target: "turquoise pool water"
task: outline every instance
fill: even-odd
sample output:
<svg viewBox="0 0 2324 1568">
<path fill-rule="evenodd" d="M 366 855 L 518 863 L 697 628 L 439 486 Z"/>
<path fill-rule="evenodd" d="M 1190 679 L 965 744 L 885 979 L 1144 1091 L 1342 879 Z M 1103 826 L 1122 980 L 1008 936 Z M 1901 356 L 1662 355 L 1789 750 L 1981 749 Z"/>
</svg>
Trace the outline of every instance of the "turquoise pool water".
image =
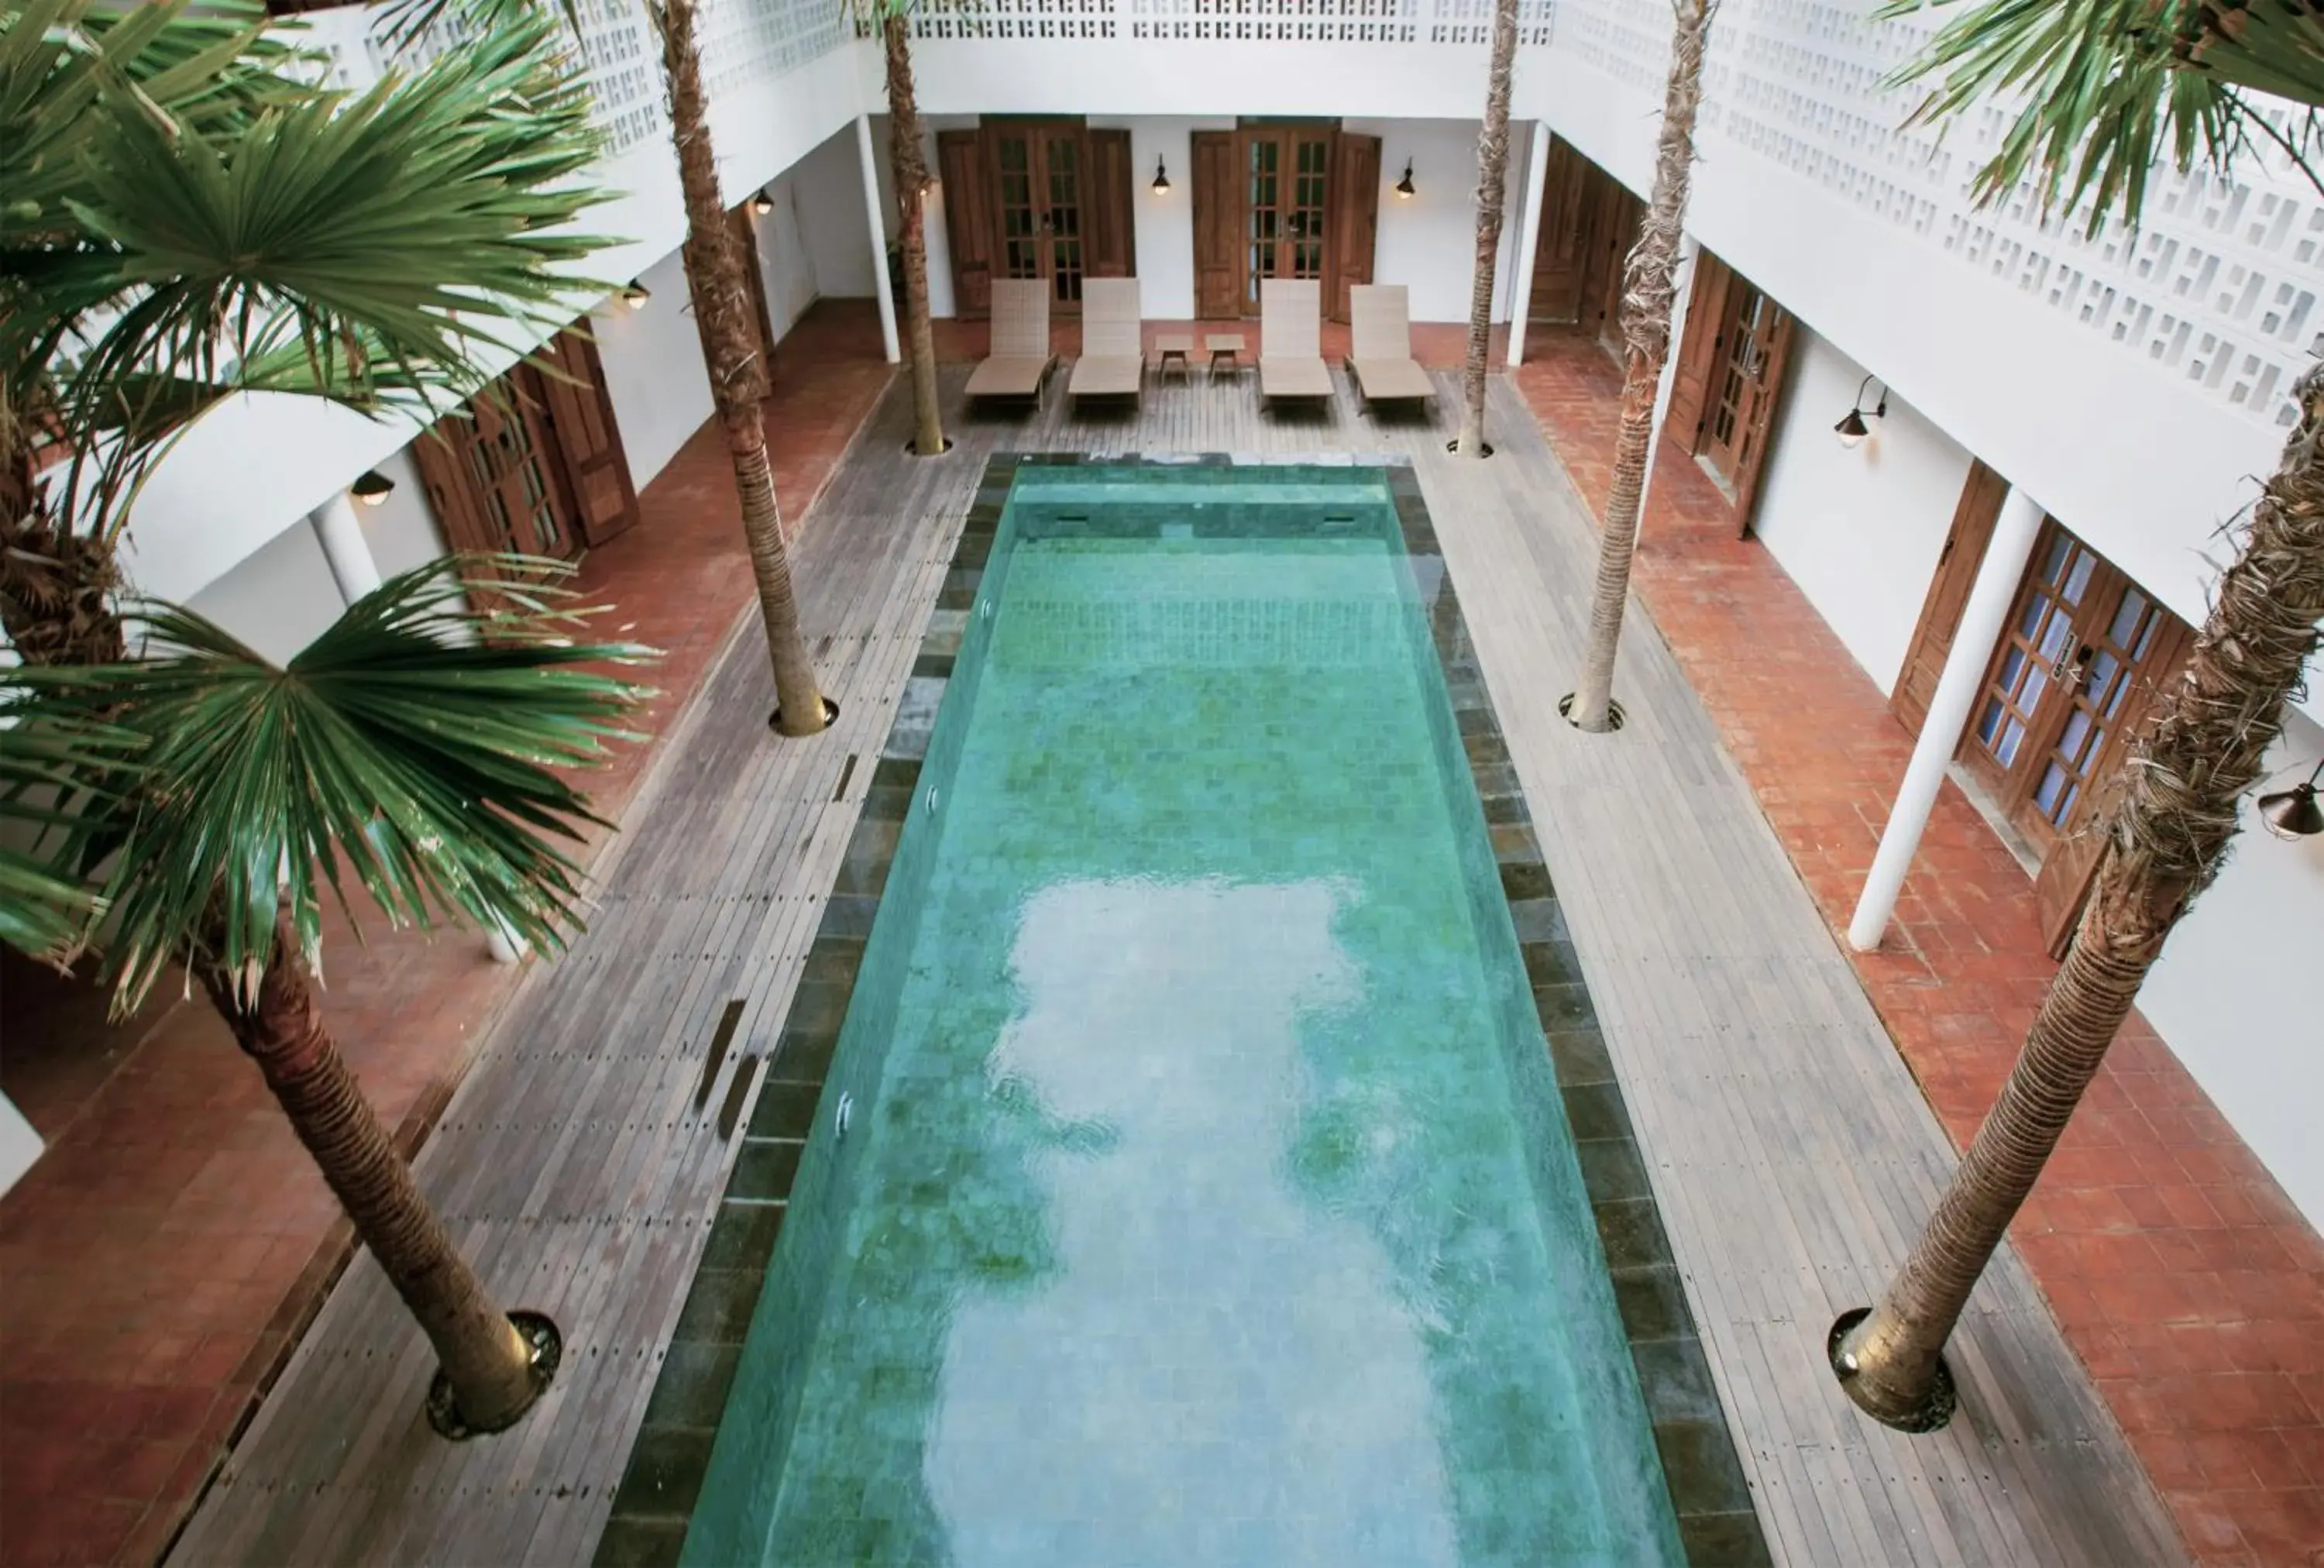
<svg viewBox="0 0 2324 1568">
<path fill-rule="evenodd" d="M 1019 469 L 967 628 L 686 1545 L 688 1563 L 1095 1568 L 1679 1562 L 1676 1528 L 1422 604 L 1437 558 L 1407 557 L 1378 470 Z"/>
</svg>

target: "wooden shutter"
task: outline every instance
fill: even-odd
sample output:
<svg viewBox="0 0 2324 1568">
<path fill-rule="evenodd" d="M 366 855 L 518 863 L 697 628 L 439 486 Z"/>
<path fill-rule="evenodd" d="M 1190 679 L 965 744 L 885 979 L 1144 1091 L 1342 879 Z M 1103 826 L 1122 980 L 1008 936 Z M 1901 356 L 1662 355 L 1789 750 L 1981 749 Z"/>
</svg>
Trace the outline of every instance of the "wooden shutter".
<svg viewBox="0 0 2324 1568">
<path fill-rule="evenodd" d="M 1086 276 L 1116 278 L 1134 276 L 1137 271 L 1134 230 L 1134 189 L 1130 133 L 1125 129 L 1094 129 L 1088 132 L 1086 224 L 1089 244 Z"/>
<path fill-rule="evenodd" d="M 1953 519 L 1890 700 L 1891 711 L 1909 733 L 1920 733 L 2008 487 L 2006 480 L 1996 471 L 1973 460 L 1960 495 Z"/>
<path fill-rule="evenodd" d="M 508 547 L 487 522 L 468 450 L 475 441 L 474 422 L 462 411 L 440 419 L 409 445 L 410 452 L 450 552 L 493 552 Z"/>
<path fill-rule="evenodd" d="M 979 133 L 973 130 L 942 130 L 936 137 L 954 284 L 955 315 L 965 319 L 983 319 L 989 315 L 992 271 L 992 217 L 985 179 L 985 162 Z"/>
<path fill-rule="evenodd" d="M 1240 207 L 1237 199 L 1236 136 L 1227 131 L 1195 131 L 1191 135 L 1193 236 L 1196 315 L 1202 318 L 1221 319 L 1240 317 L 1243 290 L 1239 236 Z"/>
<path fill-rule="evenodd" d="M 1645 212 L 1644 205 L 1614 178 L 1590 163 L 1583 184 L 1590 192 L 1579 324 L 1619 361 L 1627 358 L 1622 338 L 1621 304 L 1628 252 L 1636 244 Z"/>
<path fill-rule="evenodd" d="M 1768 327 L 1741 460 L 1733 479 L 1738 537 L 1749 536 L 1761 477 L 1766 466 L 1775 414 L 1782 400 L 1790 349 L 1795 335 L 1796 319 L 1770 300 L 1775 315 Z"/>
<path fill-rule="evenodd" d="M 639 504 L 597 349 L 585 327 L 568 328 L 542 349 L 548 369 L 539 376 L 540 392 L 586 542 L 596 546 L 639 521 Z M 752 277 L 758 277 L 755 256 L 751 258 Z"/>
<path fill-rule="evenodd" d="M 1590 165 L 1563 140 L 1553 137 L 1545 163 L 1542 206 L 1528 309 L 1529 323 L 1564 324 L 1580 322 L 1591 226 L 1588 204 L 1591 193 L 1584 178 Z"/>
<path fill-rule="evenodd" d="M 1694 451 L 1708 408 L 1711 378 L 1720 364 L 1728 294 L 1732 274 L 1723 263 L 1706 249 L 1698 252 L 1666 420 L 1666 431 L 1689 452 Z"/>
<path fill-rule="evenodd" d="M 1333 319 L 1343 322 L 1351 320 L 1351 287 L 1373 281 L 1382 144 L 1377 136 L 1338 133 L 1333 157 L 1330 204 L 1330 249 L 1328 291 Z"/>
</svg>

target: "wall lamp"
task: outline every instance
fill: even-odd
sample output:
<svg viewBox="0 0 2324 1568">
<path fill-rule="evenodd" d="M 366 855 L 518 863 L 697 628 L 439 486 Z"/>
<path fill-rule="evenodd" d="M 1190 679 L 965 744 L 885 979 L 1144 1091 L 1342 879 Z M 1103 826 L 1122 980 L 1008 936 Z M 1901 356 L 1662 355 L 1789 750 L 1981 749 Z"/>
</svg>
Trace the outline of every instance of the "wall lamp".
<svg viewBox="0 0 2324 1568">
<path fill-rule="evenodd" d="M 1843 447 L 1854 448 L 1870 434 L 1866 419 L 1885 419 L 1886 388 L 1884 382 L 1878 403 L 1872 410 L 1863 408 L 1863 398 L 1876 378 L 1868 374 L 1860 385 L 1850 410 L 1833 428 Z"/>
<path fill-rule="evenodd" d="M 1171 183 L 1167 176 L 1165 161 L 1157 155 L 1157 168 L 1151 187 L 1153 192 L 1157 195 L 1167 195 L 1171 189 Z"/>
<path fill-rule="evenodd" d="M 621 299 L 631 310 L 641 310 L 651 297 L 650 291 L 640 281 L 634 280 L 618 291 Z"/>
<path fill-rule="evenodd" d="M 1393 189 L 1399 198 L 1409 198 L 1416 194 L 1414 180 L 1413 160 L 1408 156 L 1406 166 L 1400 180 Z"/>
<path fill-rule="evenodd" d="M 395 487 L 393 481 L 374 469 L 366 471 L 354 481 L 349 489 L 350 494 L 356 500 L 369 506 L 376 507 L 383 504 Z"/>
<path fill-rule="evenodd" d="M 766 188 L 762 187 L 751 198 L 750 207 L 754 215 L 761 217 L 768 216 L 774 210 L 775 201 Z"/>
<path fill-rule="evenodd" d="M 2320 760 L 2308 779 L 2284 791 L 2261 796 L 2256 802 L 2257 811 L 2269 832 L 2277 837 L 2290 839 L 2324 834 L 2324 806 L 2319 806 L 2319 780 L 2324 780 L 2324 760 Z"/>
</svg>

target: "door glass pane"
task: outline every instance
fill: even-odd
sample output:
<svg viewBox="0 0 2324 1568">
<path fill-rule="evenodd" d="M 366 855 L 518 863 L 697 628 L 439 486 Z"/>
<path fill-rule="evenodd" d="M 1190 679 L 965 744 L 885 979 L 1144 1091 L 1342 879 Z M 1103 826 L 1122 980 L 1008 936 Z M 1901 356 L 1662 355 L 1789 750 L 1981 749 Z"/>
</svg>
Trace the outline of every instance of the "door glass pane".
<svg viewBox="0 0 2324 1568">
<path fill-rule="evenodd" d="M 2126 587 L 2121 604 L 2108 628 L 2107 640 L 2116 646 L 2127 649 L 2133 646 L 2146 608 L 2146 599 L 2135 586 Z"/>
<path fill-rule="evenodd" d="M 2097 563 L 2097 557 L 2086 549 L 2078 547 L 2077 558 L 2062 591 L 2062 596 L 2068 604 L 2079 605 L 2086 591 Z"/>
<path fill-rule="evenodd" d="M 2007 724 L 1997 751 L 1998 760 L 2005 768 L 2014 763 L 2024 738 L 2025 727 L 2022 721 L 2013 718 Z"/>
</svg>

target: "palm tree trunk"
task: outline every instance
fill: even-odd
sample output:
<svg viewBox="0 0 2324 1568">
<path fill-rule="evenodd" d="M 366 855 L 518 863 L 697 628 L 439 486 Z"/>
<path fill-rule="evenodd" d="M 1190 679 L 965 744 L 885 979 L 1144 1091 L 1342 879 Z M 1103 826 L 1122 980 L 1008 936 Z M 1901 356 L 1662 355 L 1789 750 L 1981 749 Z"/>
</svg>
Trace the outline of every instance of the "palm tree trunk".
<svg viewBox="0 0 2324 1568">
<path fill-rule="evenodd" d="M 1602 732 L 1614 727 L 1611 683 L 1637 537 L 1657 387 L 1671 338 L 1676 265 L 1691 173 L 1692 130 L 1701 97 L 1702 60 L 1710 19 L 1708 0 L 1677 0 L 1665 101 L 1651 198 L 1638 240 L 1627 258 L 1622 324 L 1628 354 L 1612 484 L 1603 520 L 1584 674 L 1567 711 L 1570 720 L 1584 731 Z"/>
<path fill-rule="evenodd" d="M 121 580 L 116 554 L 110 539 L 71 531 L 51 520 L 42 503 L 32 455 L 12 440 L 0 439 L 0 626 L 23 662 L 32 665 L 101 665 L 120 662 L 125 656 L 125 641 L 113 600 Z"/>
<path fill-rule="evenodd" d="M 273 956 L 252 995 L 238 994 L 235 976 L 204 964 L 201 982 L 243 1049 L 251 1056 L 364 1241 L 433 1345 L 465 1427 L 478 1432 L 500 1431 L 517 1421 L 541 1391 L 528 1344 L 455 1249 L 324 1028 L 294 936 L 286 923 L 278 928 Z"/>
<path fill-rule="evenodd" d="M 882 22 L 890 121 L 891 167 L 899 209 L 916 429 L 914 450 L 922 457 L 938 456 L 945 449 L 937 391 L 932 324 L 929 312 L 925 226 L 927 174 L 908 44 L 908 22 L 903 14 L 890 10 Z"/>
<path fill-rule="evenodd" d="M 695 30 L 696 0 L 665 0 L 659 10 L 673 130 L 688 223 L 684 259 L 691 299 L 707 357 L 714 399 L 732 461 L 772 665 L 778 706 L 773 725 L 786 736 L 811 735 L 826 727 L 826 706 L 803 640 L 778 500 L 766 447 L 762 407 L 768 383 L 750 312 L 756 310 L 742 270 L 744 264 L 722 203 L 708 125 Z"/>
<path fill-rule="evenodd" d="M 2131 749 L 2120 805 L 2105 826 L 2107 850 L 2066 960 L 2053 979 L 2014 1069 L 1914 1250 L 1877 1308 L 1836 1346 L 1835 1369 L 1853 1400 L 1878 1420 L 1916 1431 L 1941 1422 L 1940 1354 L 1974 1286 L 2058 1141 L 2172 928 L 2221 868 L 2238 825 L 2238 798 L 2261 777 L 2264 755 L 2280 734 L 2284 707 L 2324 633 L 2324 366 L 2310 370 L 2294 392 L 2301 418 L 2255 510 L 2243 551 L 2224 576 L 2188 666 L 2157 724 Z"/>
<path fill-rule="evenodd" d="M 1461 457 L 1485 457 L 1484 420 L 1490 329 L 1498 255 L 1504 221 L 1509 109 L 1517 27 L 1517 0 L 1495 0 L 1488 96 L 1480 143 L 1477 236 L 1468 342 L 1463 371 L 1463 415 L 1456 448 Z"/>
</svg>

